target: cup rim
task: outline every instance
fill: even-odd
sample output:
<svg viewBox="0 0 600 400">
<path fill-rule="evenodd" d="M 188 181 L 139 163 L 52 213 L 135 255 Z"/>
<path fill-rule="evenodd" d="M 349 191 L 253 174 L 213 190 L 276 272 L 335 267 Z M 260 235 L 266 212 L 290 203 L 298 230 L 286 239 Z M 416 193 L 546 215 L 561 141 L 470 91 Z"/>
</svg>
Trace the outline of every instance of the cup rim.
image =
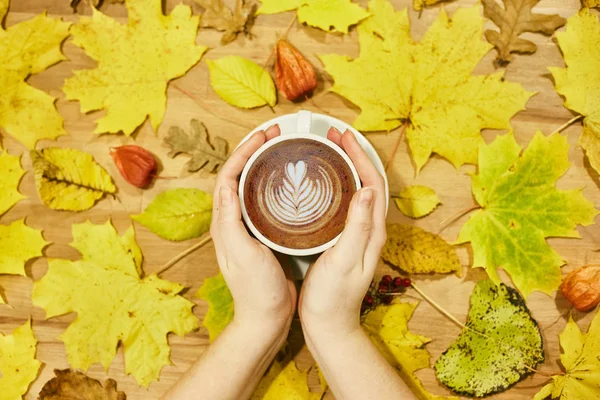
<svg viewBox="0 0 600 400">
<path fill-rule="evenodd" d="M 294 256 L 307 256 L 321 253 L 330 248 L 339 240 L 341 233 L 331 240 L 325 243 L 315 247 L 306 249 L 295 249 L 282 246 L 273 242 L 264 236 L 256 227 L 250 219 L 245 206 L 244 199 L 244 188 L 249 170 L 259 156 L 271 147 L 277 144 L 288 140 L 301 139 L 313 140 L 322 143 L 335 151 L 342 157 L 349 167 L 353 175 L 356 187 L 356 191 L 360 190 L 362 186 L 357 170 L 350 158 L 343 149 L 329 139 L 310 133 L 282 133 L 281 135 L 266 142 L 253 153 L 246 163 L 240 177 L 238 188 L 238 193 L 240 201 L 242 215 L 245 223 L 258 240 L 272 249 L 281 253 Z"/>
</svg>

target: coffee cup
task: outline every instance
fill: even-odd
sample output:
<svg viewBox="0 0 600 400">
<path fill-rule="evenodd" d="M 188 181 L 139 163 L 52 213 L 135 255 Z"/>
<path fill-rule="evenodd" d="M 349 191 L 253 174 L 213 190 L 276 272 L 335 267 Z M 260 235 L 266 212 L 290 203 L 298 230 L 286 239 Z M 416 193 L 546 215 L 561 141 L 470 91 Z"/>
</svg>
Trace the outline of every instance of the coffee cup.
<svg viewBox="0 0 600 400">
<path fill-rule="evenodd" d="M 312 127 L 312 114 L 307 111 L 299 111 L 295 129 L 283 129 L 280 136 L 270 140 L 260 147 L 249 159 L 242 172 L 238 189 L 243 219 L 248 228 L 259 241 L 277 252 L 294 256 L 307 256 L 321 253 L 334 245 L 337 241 L 343 229 L 353 194 L 361 188 L 360 178 L 355 167 L 347 154 L 335 143 L 311 131 Z"/>
</svg>

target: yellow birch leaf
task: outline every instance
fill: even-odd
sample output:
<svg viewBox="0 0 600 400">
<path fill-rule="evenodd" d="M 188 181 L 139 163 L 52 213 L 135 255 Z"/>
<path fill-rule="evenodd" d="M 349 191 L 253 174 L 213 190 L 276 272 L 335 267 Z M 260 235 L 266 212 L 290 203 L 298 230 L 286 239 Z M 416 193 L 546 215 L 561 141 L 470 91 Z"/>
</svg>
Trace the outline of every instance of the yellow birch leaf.
<svg viewBox="0 0 600 400">
<path fill-rule="evenodd" d="M 568 19 L 566 30 L 556 34 L 567 68 L 549 67 L 555 81 L 555 88 L 557 92 L 566 98 L 565 106 L 570 109 L 579 113 L 584 116 L 584 129 L 578 143 L 585 149 L 591 165 L 600 174 L 600 52 L 597 47 L 600 42 L 600 23 L 597 15 L 584 8 L 577 14 Z"/>
<path fill-rule="evenodd" d="M 213 277 L 206 278 L 196 294 L 197 297 L 208 302 L 208 310 L 203 320 L 202 324 L 209 332 L 209 340 L 212 342 L 225 328 L 233 319 L 234 313 L 234 305 L 231 293 L 221 273 Z"/>
<path fill-rule="evenodd" d="M 117 133 L 121 131 L 128 136 L 149 117 L 155 132 L 163 120 L 166 108 L 166 90 L 169 81 L 183 75 L 200 60 L 207 47 L 196 45 L 199 17 L 192 15 L 190 7 L 182 4 L 176 6 L 169 16 L 162 15 L 162 0 L 128 0 L 126 4 L 130 21 L 125 26 L 94 8 L 92 17 L 81 17 L 79 21 L 71 30 L 74 44 L 84 49 L 86 54 L 98 62 L 98 68 L 74 71 L 74 76 L 66 80 L 63 89 L 69 100 L 80 100 L 81 111 L 85 113 L 97 110 L 106 110 L 106 115 L 98 120 L 95 133 Z"/>
<path fill-rule="evenodd" d="M 32 74 L 37 74 L 57 63 L 66 59 L 60 50 L 61 44 L 69 34 L 69 23 L 49 17 L 44 13 L 30 20 L 11 26 L 4 30 L 1 25 L 8 10 L 9 0 L 0 0 L 0 70 L 0 126 L 9 134 L 21 142 L 30 149 L 34 148 L 37 141 L 43 139 L 53 139 L 65 134 L 62 118 L 54 106 L 55 98 L 27 84 L 26 79 Z"/>
<path fill-rule="evenodd" d="M 401 212 L 405 215 L 412 218 L 420 218 L 429 214 L 441 203 L 437 195 L 434 190 L 428 187 L 419 185 L 415 185 L 407 187 L 401 191 L 398 197 L 394 197 L 394 201 Z"/>
<path fill-rule="evenodd" d="M 163 280 L 154 275 L 141 279 L 137 265 L 137 246 L 130 230 L 121 239 L 109 223 L 99 226 L 86 223 L 73 226 L 73 246 L 82 252 L 82 259 L 77 261 L 50 259 L 48 271 L 42 279 L 34 283 L 32 298 L 34 304 L 45 309 L 47 318 L 76 312 L 77 317 L 60 337 L 65 344 L 69 361 L 72 367 L 86 370 L 93 364 L 98 362 L 108 369 L 116 353 L 119 343 L 123 344 L 126 369 L 126 374 L 132 374 L 139 384 L 146 387 L 158 377 L 163 366 L 170 364 L 170 349 L 167 338 L 169 331 L 182 336 L 198 328 L 198 321 L 192 312 L 193 303 L 179 295 L 184 288 L 178 284 Z"/>
<path fill-rule="evenodd" d="M 381 257 L 386 261 L 408 273 L 413 274 L 444 273 L 449 273 L 454 272 L 460 276 L 462 272 L 462 268 L 454 248 L 439 236 L 428 232 L 418 227 L 399 224 L 389 224 L 387 228 L 387 239 L 382 252 Z"/>
<path fill-rule="evenodd" d="M 332 91 L 344 97 L 362 109 L 354 124 L 357 129 L 365 131 L 388 131 L 405 124 L 407 139 L 417 170 L 421 169 L 433 152 L 445 158 L 457 168 L 466 163 L 477 164 L 478 147 L 483 141 L 480 133 L 482 129 L 509 129 L 512 116 L 523 108 L 533 93 L 525 91 L 520 84 L 508 82 L 500 71 L 491 75 L 472 75 L 473 70 L 491 48 L 490 44 L 482 40 L 483 21 L 479 4 L 470 8 L 461 8 L 449 17 L 443 9 L 420 41 L 416 42 L 411 38 L 409 21 L 406 9 L 397 12 L 387 0 L 370 0 L 369 7 L 372 16 L 358 26 L 360 57 L 353 59 L 338 55 L 320 55 L 326 71 L 335 79 Z"/>
<path fill-rule="evenodd" d="M 242 108 L 253 108 L 268 105 L 273 107 L 277 101 L 274 83 L 271 77 L 264 69 L 254 62 L 238 56 L 227 56 L 215 61 L 207 60 L 207 62 L 210 72 L 211 85 L 216 93 L 229 104 Z"/>
<path fill-rule="evenodd" d="M 561 363 L 565 370 L 565 374 L 552 376 L 553 381 L 546 386 L 535 396 L 533 400 L 545 400 L 549 396 L 553 399 L 569 400 L 588 399 L 600 399 L 600 360 L 598 356 L 600 352 L 600 313 L 597 312 L 590 325 L 587 334 L 583 334 L 571 316 L 569 321 L 559 338 L 562 349 Z"/>
<path fill-rule="evenodd" d="M 78 211 L 86 210 L 90 208 L 107 193 L 114 194 L 116 189 L 110 176 L 103 167 L 96 163 L 91 155 L 74 149 L 60 148 L 47 148 L 40 151 L 32 150 L 31 155 L 37 190 L 40 198 L 45 205 L 52 209 Z"/>
<path fill-rule="evenodd" d="M 425 368 L 430 368 L 430 355 L 425 346 L 432 339 L 410 332 L 408 328 L 408 322 L 412 316 L 418 303 L 396 303 L 391 305 L 380 305 L 372 311 L 367 314 L 362 323 L 363 330 L 384 357 L 398 372 L 400 376 L 419 400 L 440 400 L 447 399 L 458 400 L 458 397 L 447 397 L 435 395 L 428 392 L 414 374 L 415 371 Z"/>
<path fill-rule="evenodd" d="M 297 9 L 298 20 L 301 22 L 328 32 L 333 31 L 344 33 L 348 33 L 349 27 L 358 23 L 369 16 L 369 13 L 361 7 L 350 0 L 261 0 L 261 7 L 258 9 L 257 14 L 273 14 Z"/>
<path fill-rule="evenodd" d="M 0 181 L 0 216 L 6 212 L 20 200 L 26 198 L 26 196 L 22 195 L 18 190 L 19 183 L 25 172 L 21 167 L 20 156 L 12 156 L 6 152 L 0 154 Z"/>
<path fill-rule="evenodd" d="M 35 358 L 37 345 L 38 342 L 34 336 L 30 320 L 23 325 L 18 327 L 14 330 L 12 335 L 3 336 L 0 332 L 0 398 L 3 400 L 21 400 L 23 395 L 26 393 L 30 385 L 36 378 L 40 367 L 42 363 Z"/>
</svg>

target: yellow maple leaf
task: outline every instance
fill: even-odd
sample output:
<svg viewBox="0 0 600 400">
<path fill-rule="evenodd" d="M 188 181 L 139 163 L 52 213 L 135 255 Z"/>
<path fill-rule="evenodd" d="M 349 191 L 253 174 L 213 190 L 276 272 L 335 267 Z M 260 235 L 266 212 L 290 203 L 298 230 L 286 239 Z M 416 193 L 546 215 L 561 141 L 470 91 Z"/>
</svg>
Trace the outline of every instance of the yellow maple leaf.
<svg viewBox="0 0 600 400">
<path fill-rule="evenodd" d="M 205 279 L 201 287 L 197 291 L 196 296 L 208 302 L 208 310 L 203 320 L 202 325 L 208 329 L 209 333 L 209 340 L 212 342 L 225 328 L 232 320 L 234 315 L 234 305 L 231 293 L 221 273 L 217 275 Z"/>
<path fill-rule="evenodd" d="M 33 229 L 25 225 L 25 220 L 23 219 L 14 222 L 8 226 L 4 225 L 0 225 L 0 274 L 20 275 L 25 276 L 25 263 L 31 259 L 42 256 L 43 248 L 50 243 L 45 241 L 40 230 Z M 0 296 L 0 304 L 4 304 L 4 300 Z"/>
<path fill-rule="evenodd" d="M 18 190 L 19 183 L 25 172 L 21 167 L 20 158 L 19 156 L 13 156 L 5 152 L 0 154 L 0 176 L 2 177 L 0 180 L 0 216 L 22 199 L 26 198 L 26 196 L 22 195 Z"/>
<path fill-rule="evenodd" d="M 69 34 L 69 24 L 42 14 L 30 20 L 12 26 L 4 30 L 1 25 L 8 10 L 9 0 L 0 0 L 0 70 L 0 126 L 30 149 L 34 148 L 37 141 L 43 139 L 53 139 L 65 134 L 62 118 L 54 107 L 55 98 L 29 85 L 24 81 L 32 74 L 36 74 L 65 59 L 60 49 L 61 44 Z"/>
<path fill-rule="evenodd" d="M 106 115 L 98 120 L 95 133 L 113 133 L 122 132 L 129 135 L 149 117 L 154 129 L 158 129 L 166 111 L 166 89 L 169 81 L 183 75 L 200 60 L 207 47 L 195 45 L 199 21 L 199 16 L 192 16 L 190 7 L 181 4 L 175 7 L 169 16 L 163 15 L 161 0 L 127 0 L 129 23 L 124 26 L 94 8 L 92 18 L 84 17 L 71 29 L 74 44 L 84 49 L 88 55 L 98 62 L 98 68 L 74 71 L 74 76 L 66 80 L 63 90 L 69 100 L 80 100 L 83 113 L 102 109 L 106 110 Z"/>
<path fill-rule="evenodd" d="M 348 33 L 348 28 L 353 25 L 368 17 L 369 13 L 361 7 L 350 0 L 261 0 L 261 5 L 256 14 L 273 14 L 297 9 L 297 16 L 299 21 L 326 31 L 337 31 L 343 33 Z"/>
<path fill-rule="evenodd" d="M 31 320 L 18 327 L 14 330 L 12 335 L 3 336 L 0 332 L 0 398 L 3 400 L 21 400 L 23 395 L 27 392 L 30 383 L 36 379 L 40 367 L 42 363 L 35 358 L 37 342 L 31 327 Z"/>
<path fill-rule="evenodd" d="M 405 215 L 412 218 L 420 218 L 429 214 L 441 203 L 437 195 L 434 190 L 428 187 L 419 185 L 413 185 L 403 189 L 397 197 L 393 197 L 394 201 L 401 212 Z"/>
<path fill-rule="evenodd" d="M 569 321 L 559 338 L 562 349 L 561 362 L 566 371 L 565 374 L 556 375 L 552 377 L 553 381 L 547 385 L 535 396 L 533 400 L 543 400 L 547 398 L 566 400 L 589 399 L 600 399 L 600 360 L 598 356 L 600 352 L 600 313 L 597 312 L 588 330 L 587 334 L 583 334 L 571 316 Z"/>
<path fill-rule="evenodd" d="M 119 343 L 123 344 L 127 375 L 131 373 L 140 385 L 147 386 L 159 376 L 161 368 L 170 363 L 167 335 L 171 331 L 182 336 L 198 328 L 198 321 L 191 311 L 194 304 L 178 294 L 184 289 L 181 285 L 160 279 L 155 275 L 140 279 L 141 257 L 132 229 L 121 238 L 110 223 L 100 226 L 87 223 L 73 226 L 73 246 L 82 253 L 82 259 L 78 261 L 50 259 L 48 273 L 34 284 L 32 299 L 34 304 L 45 309 L 48 318 L 75 312 L 77 317 L 60 337 L 65 344 L 71 367 L 85 369 L 99 361 L 107 370 L 115 355 Z"/>
<path fill-rule="evenodd" d="M 579 140 L 580 145 L 584 148 L 592 166 L 596 171 L 600 172 L 600 53 L 597 48 L 600 41 L 600 24 L 597 16 L 588 9 L 584 9 L 568 19 L 566 30 L 556 34 L 567 68 L 549 67 L 554 77 L 556 91 L 567 99 L 564 106 L 585 116 L 583 132 Z"/>
<path fill-rule="evenodd" d="M 367 131 L 390 130 L 406 123 L 408 142 L 418 171 L 434 152 L 447 159 L 457 168 L 466 163 L 476 163 L 479 143 L 483 143 L 480 133 L 483 128 L 504 129 L 510 127 L 510 118 L 523 107 L 533 93 L 525 91 L 520 84 L 505 81 L 502 72 L 487 75 L 471 76 L 475 66 L 491 48 L 490 44 L 482 40 L 482 27 L 484 22 L 480 15 L 480 7 L 460 8 L 450 19 L 443 9 L 420 42 L 414 42 L 410 35 L 409 21 L 406 9 L 397 12 L 387 0 L 370 0 L 369 7 L 372 16 L 359 25 L 360 56 L 354 60 L 338 55 L 320 55 L 326 70 L 334 79 L 335 83 L 331 89 L 360 107 L 362 111 L 354 123 L 357 129 Z"/>
<path fill-rule="evenodd" d="M 368 313 L 362 323 L 363 329 L 380 352 L 392 366 L 396 368 L 399 374 L 415 395 L 421 400 L 436 400 L 449 399 L 458 400 L 458 398 L 434 395 L 428 392 L 414 374 L 415 371 L 425 368 L 430 368 L 430 355 L 425 346 L 432 339 L 410 332 L 408 328 L 408 322 L 412 316 L 418 303 L 397 303 L 390 305 L 380 305 L 374 310 Z"/>
<path fill-rule="evenodd" d="M 43 203 L 52 209 L 78 211 L 86 210 L 90 208 L 107 193 L 114 194 L 116 189 L 110 176 L 103 167 L 96 163 L 91 155 L 78 150 L 65 148 L 47 148 L 40 151 L 32 150 L 31 156 L 35 177 L 36 186 L 39 196 Z"/>
</svg>

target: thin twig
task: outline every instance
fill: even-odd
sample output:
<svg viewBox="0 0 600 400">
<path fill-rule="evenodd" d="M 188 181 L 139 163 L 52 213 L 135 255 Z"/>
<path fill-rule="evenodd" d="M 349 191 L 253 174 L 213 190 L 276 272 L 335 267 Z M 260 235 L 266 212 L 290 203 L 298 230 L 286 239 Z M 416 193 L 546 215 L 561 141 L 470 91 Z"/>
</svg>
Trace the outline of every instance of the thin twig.
<svg viewBox="0 0 600 400">
<path fill-rule="evenodd" d="M 395 143 L 385 166 L 385 171 L 387 171 L 393 162 L 394 159 L 401 140 L 404 133 L 408 125 L 408 121 L 407 121 L 403 123 L 403 124 L 400 128 L 400 129 L 396 143 Z"/>
<path fill-rule="evenodd" d="M 554 134 L 559 133 L 566 129 L 574 123 L 585 117 L 582 115 L 578 115 L 567 122 L 560 127 L 558 129 L 551 133 L 551 135 Z"/>
<path fill-rule="evenodd" d="M 174 257 L 166 263 L 156 272 L 153 273 L 158 276 L 160 275 L 169 269 L 179 261 L 185 257 L 203 246 L 211 241 L 213 237 L 209 236 L 199 242 L 193 246 L 180 253 Z"/>
<path fill-rule="evenodd" d="M 439 235 L 449 226 L 454 222 L 470 212 L 481 208 L 482 207 L 478 205 L 474 205 L 461 211 L 457 214 L 443 220 L 440 224 L 440 228 L 437 233 Z"/>
<path fill-rule="evenodd" d="M 295 13 L 293 18 L 284 32 L 280 35 L 279 36 L 273 48 L 263 66 L 264 69 L 267 69 L 272 58 L 275 53 L 277 46 L 277 42 L 283 38 L 287 37 L 287 35 L 291 29 L 295 22 L 297 18 L 297 13 Z"/>
</svg>

